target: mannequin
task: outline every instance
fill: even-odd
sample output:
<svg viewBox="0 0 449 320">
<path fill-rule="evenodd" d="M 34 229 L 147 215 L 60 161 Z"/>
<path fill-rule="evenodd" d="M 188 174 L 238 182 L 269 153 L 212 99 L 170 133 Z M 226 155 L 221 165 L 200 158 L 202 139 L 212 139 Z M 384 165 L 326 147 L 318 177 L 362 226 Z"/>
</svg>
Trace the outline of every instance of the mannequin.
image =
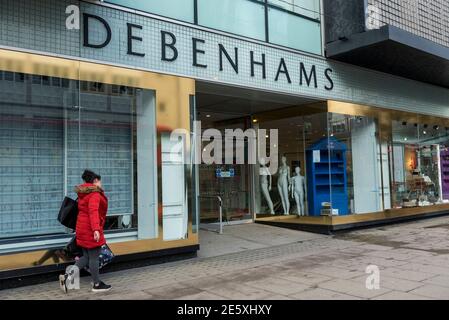
<svg viewBox="0 0 449 320">
<path fill-rule="evenodd" d="M 281 159 L 281 165 L 279 168 L 279 174 L 277 183 L 278 191 L 280 195 L 281 200 L 283 209 L 284 209 L 284 215 L 289 215 L 290 207 L 289 196 L 289 192 L 291 181 L 290 172 L 290 168 L 287 164 L 287 160 L 285 156 L 284 155 Z"/>
<path fill-rule="evenodd" d="M 300 216 L 305 216 L 304 205 L 305 184 L 305 180 L 304 176 L 301 175 L 301 168 L 296 166 L 295 171 L 296 175 L 292 178 L 292 197 L 294 197 L 296 201 L 297 207 L 297 214 Z"/>
<path fill-rule="evenodd" d="M 270 196 L 269 192 L 271 191 L 272 179 L 272 178 L 271 174 L 269 170 L 266 166 L 266 162 L 264 158 L 263 158 L 259 160 L 261 165 L 260 170 L 260 185 L 262 194 L 264 197 L 268 205 L 270 212 L 270 214 L 275 215 L 273 203 Z"/>
</svg>

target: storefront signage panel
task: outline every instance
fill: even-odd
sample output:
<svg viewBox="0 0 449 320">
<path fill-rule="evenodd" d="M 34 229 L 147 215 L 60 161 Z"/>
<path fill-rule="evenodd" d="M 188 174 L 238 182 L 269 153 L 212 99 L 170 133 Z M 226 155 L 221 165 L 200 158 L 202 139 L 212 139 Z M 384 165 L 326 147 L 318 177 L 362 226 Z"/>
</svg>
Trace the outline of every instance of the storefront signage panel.
<svg viewBox="0 0 449 320">
<path fill-rule="evenodd" d="M 176 26 L 146 17 L 138 16 L 134 19 L 117 19 L 110 15 L 108 8 L 102 8 L 101 14 L 89 7 L 82 14 L 82 52 L 84 56 L 94 59 L 100 54 L 107 53 L 113 54 L 111 50 L 118 50 L 120 61 L 135 66 L 195 77 L 208 80 L 243 84 L 247 86 L 266 86 L 299 93 L 319 95 L 321 91 L 334 91 L 333 70 L 330 66 L 320 65 L 311 57 L 255 44 L 235 38 L 202 32 L 198 30 Z"/>
<path fill-rule="evenodd" d="M 243 38 L 182 23 L 163 20 L 147 14 L 140 14 L 133 10 L 125 11 L 113 6 L 90 1 L 54 0 L 4 0 L 0 2 L 1 29 L 8 32 L 0 32 L 0 47 L 34 51 L 52 55 L 85 59 L 91 61 L 186 77 L 223 84 L 326 100 L 335 100 L 445 117 L 449 117 L 449 90 L 329 60 L 322 57 Z M 79 29 L 67 29 L 66 24 L 67 17 L 66 8 L 71 5 L 80 5 L 81 24 Z M 108 27 L 97 18 L 90 18 L 87 27 L 82 15 L 98 16 L 105 21 Z"/>
</svg>

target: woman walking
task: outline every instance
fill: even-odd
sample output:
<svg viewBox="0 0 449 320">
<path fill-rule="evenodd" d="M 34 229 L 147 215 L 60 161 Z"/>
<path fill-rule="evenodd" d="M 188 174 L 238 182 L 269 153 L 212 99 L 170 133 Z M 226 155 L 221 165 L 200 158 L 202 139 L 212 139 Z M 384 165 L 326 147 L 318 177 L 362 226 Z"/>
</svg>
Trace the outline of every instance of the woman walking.
<svg viewBox="0 0 449 320">
<path fill-rule="evenodd" d="M 101 248 L 106 242 L 104 236 L 104 227 L 108 206 L 108 200 L 103 191 L 101 181 L 101 176 L 89 170 L 85 170 L 82 176 L 84 183 L 74 188 L 78 196 L 78 214 L 76 226 L 76 241 L 78 246 L 82 248 L 83 256 L 74 265 L 81 270 L 88 266 L 93 282 L 92 292 L 103 292 L 111 290 L 111 286 L 102 282 L 99 277 L 99 257 Z M 60 283 L 63 290 L 67 292 L 66 282 L 68 275 L 60 275 Z"/>
</svg>

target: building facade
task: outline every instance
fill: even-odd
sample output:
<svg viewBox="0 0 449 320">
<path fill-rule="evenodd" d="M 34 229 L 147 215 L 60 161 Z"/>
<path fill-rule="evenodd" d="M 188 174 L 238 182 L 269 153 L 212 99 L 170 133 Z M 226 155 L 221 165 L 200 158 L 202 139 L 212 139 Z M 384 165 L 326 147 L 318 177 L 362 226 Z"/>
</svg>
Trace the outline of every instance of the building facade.
<svg viewBox="0 0 449 320">
<path fill-rule="evenodd" d="M 73 189 L 85 167 L 101 173 L 110 204 L 105 234 L 114 253 L 122 260 L 197 252 L 200 242 L 198 231 L 200 224 L 210 225 L 217 221 L 219 198 L 226 223 L 256 222 L 326 232 L 356 225 L 442 213 L 449 209 L 449 175 L 446 161 L 449 157 L 449 90 L 445 84 L 401 72 L 385 73 L 375 65 L 351 60 L 357 48 L 347 48 L 347 39 L 365 32 L 384 30 L 390 23 L 386 14 L 377 30 L 368 29 L 365 19 L 368 3 L 361 0 L 352 12 L 363 16 L 340 16 L 341 26 L 347 19 L 360 21 L 356 28 L 334 28 L 332 22 L 342 12 L 319 0 L 196 0 L 144 1 L 2 0 L 0 4 L 0 155 L 0 176 L 2 187 L 0 198 L 0 279 L 58 270 L 71 260 L 61 249 L 73 236 L 73 232 L 62 227 L 56 219 L 63 196 L 75 197 Z M 265 130 L 266 134 L 222 144 L 225 150 L 247 152 L 253 140 L 267 139 L 271 151 L 254 164 L 233 158 L 212 163 L 195 162 L 198 150 L 206 152 L 213 137 L 205 135 L 208 128 L 220 133 L 229 130 Z M 424 40 L 434 42 L 445 57 L 445 37 L 433 35 Z M 279 164 L 273 172 L 266 169 L 274 163 Z M 435 61 L 428 52 L 428 65 Z M 415 35 L 422 37 L 420 26 Z"/>
</svg>

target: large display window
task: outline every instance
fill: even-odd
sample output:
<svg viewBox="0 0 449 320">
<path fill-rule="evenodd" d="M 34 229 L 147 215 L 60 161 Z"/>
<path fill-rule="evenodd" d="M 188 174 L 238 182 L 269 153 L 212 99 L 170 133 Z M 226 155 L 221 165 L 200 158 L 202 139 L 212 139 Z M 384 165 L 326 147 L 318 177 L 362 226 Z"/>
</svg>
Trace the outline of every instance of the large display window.
<svg viewBox="0 0 449 320">
<path fill-rule="evenodd" d="M 326 216 L 342 218 L 367 214 L 371 218 L 377 214 L 384 219 L 386 212 L 396 215 L 424 212 L 420 208 L 437 212 L 441 206 L 449 203 L 449 121 L 445 119 L 399 111 L 329 101 L 325 103 L 293 107 L 279 111 L 256 115 L 258 129 L 278 129 L 277 155 L 279 165 L 274 173 L 267 170 L 267 159 L 261 159 L 256 173 L 255 193 L 257 217 L 263 219 L 273 216 L 292 216 L 316 218 Z M 361 221 L 352 219 L 334 221 Z"/>
<path fill-rule="evenodd" d="M 84 169 L 90 169 L 100 173 L 109 204 L 105 232 L 107 240 L 116 255 L 122 255 L 198 244 L 196 187 L 191 157 L 191 124 L 190 113 L 194 100 L 194 81 L 187 79 L 82 62 L 0 50 L 0 182 L 3 187 L 0 199 L 0 271 L 62 262 L 61 250 L 73 236 L 73 231 L 62 227 L 57 220 L 58 210 L 65 195 L 75 198 L 74 187 L 82 182 L 81 175 Z M 171 135 L 176 128 L 179 134 Z"/>
<path fill-rule="evenodd" d="M 102 174 L 105 192 L 109 198 L 107 219 L 105 226 L 106 232 L 121 231 L 127 237 L 133 235 L 140 239 L 156 239 L 158 230 L 157 200 L 156 157 L 156 120 L 154 91 L 124 86 L 112 85 L 96 82 L 78 81 L 54 77 L 0 71 L 0 116 L 2 137 L 0 146 L 1 164 L 0 182 L 4 187 L 0 197 L 0 239 L 13 238 L 25 240 L 31 236 L 63 235 L 69 233 L 56 219 L 60 204 L 64 196 L 76 197 L 74 187 L 82 182 L 79 174 L 87 168 Z"/>
<path fill-rule="evenodd" d="M 379 128 L 377 119 L 369 116 L 359 116 L 334 113 L 328 113 L 329 133 L 329 157 L 331 196 L 331 201 L 334 215 L 344 215 L 370 213 L 383 211 L 384 207 L 384 191 L 382 187 L 382 175 L 383 169 L 382 154 L 382 148 L 379 138 Z"/>
<path fill-rule="evenodd" d="M 443 125 L 436 119 L 422 119 L 418 115 L 414 120 L 405 118 L 392 121 L 392 144 L 391 148 L 392 168 L 392 182 L 394 189 L 393 207 L 397 208 L 422 207 L 438 204 L 449 203 L 448 195 L 448 166 L 447 162 L 448 158 L 448 128 Z"/>
<path fill-rule="evenodd" d="M 265 154 L 270 157 L 259 159 L 259 165 L 256 169 L 255 176 L 255 210 L 258 217 L 280 215 L 294 215 L 303 216 L 314 215 L 315 210 L 312 202 L 319 200 L 310 196 L 315 192 L 315 196 L 320 197 L 325 201 L 330 202 L 330 189 L 325 190 L 324 186 L 314 190 L 308 186 L 307 177 L 311 168 L 310 157 L 316 156 L 316 152 L 311 151 L 315 144 L 328 140 L 327 112 L 324 106 L 309 106 L 288 108 L 282 112 L 272 112 L 255 116 L 256 128 L 265 130 L 268 134 L 272 129 L 277 130 L 278 136 L 278 143 L 273 145 L 274 150 L 269 150 L 269 143 Z M 329 164 L 324 162 L 315 168 L 319 174 L 317 183 L 322 185 L 329 176 Z M 269 160 L 272 159 L 272 152 L 277 155 L 277 169 L 271 173 Z M 265 139 L 270 140 L 269 133 Z"/>
<path fill-rule="evenodd" d="M 75 199 L 74 187 L 81 183 L 80 172 L 87 168 L 101 173 L 109 203 L 108 217 L 105 226 L 105 230 L 137 230 L 138 218 L 134 203 L 139 207 L 144 198 L 154 206 L 156 200 L 153 175 L 149 175 L 153 182 L 146 185 L 139 184 L 137 166 L 150 167 L 155 166 L 155 119 L 154 92 L 130 87 L 108 85 L 96 82 L 77 81 L 52 77 L 0 71 L 0 78 L 1 164 L 0 183 L 5 187 L 0 196 L 0 238 L 23 237 L 64 233 L 64 229 L 55 218 L 62 198 L 67 195 Z M 157 229 L 154 225 L 146 237 L 155 238 Z M 149 195 L 138 199 L 137 194 Z M 142 157 L 140 153 L 147 153 L 149 157 Z M 151 147 L 147 151 L 144 146 Z"/>
</svg>

